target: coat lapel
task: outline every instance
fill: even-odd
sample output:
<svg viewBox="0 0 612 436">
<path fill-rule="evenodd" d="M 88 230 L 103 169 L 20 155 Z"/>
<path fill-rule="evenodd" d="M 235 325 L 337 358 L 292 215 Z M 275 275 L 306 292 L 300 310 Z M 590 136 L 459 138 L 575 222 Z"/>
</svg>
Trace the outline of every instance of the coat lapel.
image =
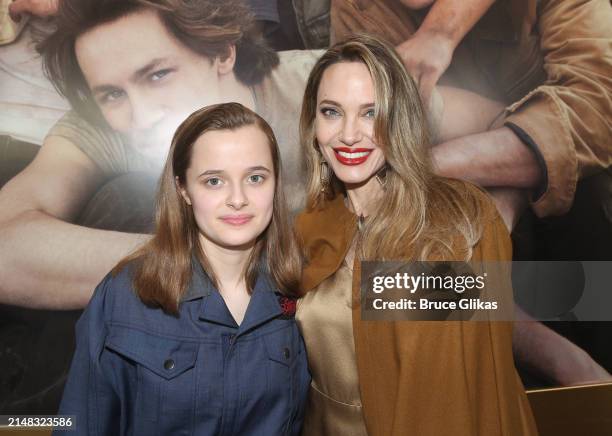
<svg viewBox="0 0 612 436">
<path fill-rule="evenodd" d="M 307 264 L 303 272 L 302 285 L 304 292 L 308 292 L 337 271 L 343 260 L 356 231 L 356 216 L 345 207 L 343 195 L 338 195 L 320 209 L 304 212 L 298 216 L 296 224 L 297 231 L 302 241 L 307 260 Z"/>
</svg>

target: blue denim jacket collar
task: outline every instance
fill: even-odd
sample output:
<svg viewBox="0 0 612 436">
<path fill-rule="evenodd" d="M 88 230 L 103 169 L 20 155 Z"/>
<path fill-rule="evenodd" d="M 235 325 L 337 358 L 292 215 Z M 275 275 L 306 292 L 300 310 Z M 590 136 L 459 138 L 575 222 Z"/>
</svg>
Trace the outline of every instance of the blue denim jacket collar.
<svg viewBox="0 0 612 436">
<path fill-rule="evenodd" d="M 210 296 L 215 289 L 212 283 L 196 256 L 192 255 L 191 259 L 192 269 L 192 275 L 190 283 L 186 291 L 181 298 L 181 302 L 184 302 Z"/>
<path fill-rule="evenodd" d="M 222 297 L 205 272 L 197 258 L 192 256 L 192 279 L 188 288 L 181 300 L 183 302 L 203 298 L 199 319 L 232 327 L 238 327 L 238 335 L 282 314 L 282 310 L 275 293 L 276 289 L 269 276 L 265 271 L 260 271 L 244 318 L 239 328 Z"/>
</svg>

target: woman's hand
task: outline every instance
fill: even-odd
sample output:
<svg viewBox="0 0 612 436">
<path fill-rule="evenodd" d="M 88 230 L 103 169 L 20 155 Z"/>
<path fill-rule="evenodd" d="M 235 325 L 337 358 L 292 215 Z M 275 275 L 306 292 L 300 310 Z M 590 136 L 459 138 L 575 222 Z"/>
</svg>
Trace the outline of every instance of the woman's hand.
<svg viewBox="0 0 612 436">
<path fill-rule="evenodd" d="M 57 13 L 59 0 L 16 0 L 9 5 L 9 14 L 14 21 L 18 21 L 23 14 L 31 14 L 36 16 L 43 17 L 54 15 Z"/>
</svg>

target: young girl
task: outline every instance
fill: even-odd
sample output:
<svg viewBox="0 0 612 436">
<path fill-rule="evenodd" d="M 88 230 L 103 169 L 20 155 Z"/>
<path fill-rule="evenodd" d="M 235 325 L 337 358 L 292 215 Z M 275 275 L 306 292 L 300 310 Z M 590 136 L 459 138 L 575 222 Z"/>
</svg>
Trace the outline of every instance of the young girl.
<svg viewBox="0 0 612 436">
<path fill-rule="evenodd" d="M 287 210 L 282 190 L 279 152 L 273 132 L 262 118 L 238 103 L 229 103 L 206 107 L 192 114 L 176 131 L 162 177 L 157 199 L 156 232 L 152 239 L 134 254 L 120 262 L 101 282 L 77 326 L 77 347 L 59 413 L 76 416 L 76 434 L 99 435 L 138 435 L 299 434 L 304 403 L 310 379 L 302 340 L 293 320 L 301 266 L 287 218 Z"/>
</svg>

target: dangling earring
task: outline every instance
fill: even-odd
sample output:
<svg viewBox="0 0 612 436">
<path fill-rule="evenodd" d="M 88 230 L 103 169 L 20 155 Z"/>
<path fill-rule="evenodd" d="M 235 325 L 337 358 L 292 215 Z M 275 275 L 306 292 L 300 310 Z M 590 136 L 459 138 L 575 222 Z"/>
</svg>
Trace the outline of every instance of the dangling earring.
<svg viewBox="0 0 612 436">
<path fill-rule="evenodd" d="M 322 159 L 320 165 L 320 175 L 321 193 L 326 193 L 330 186 L 330 170 L 328 166 L 326 161 Z"/>
<path fill-rule="evenodd" d="M 383 190 L 385 190 L 386 184 L 387 168 L 387 164 L 385 163 L 381 169 L 376 173 L 375 177 L 377 181 Z"/>
</svg>

